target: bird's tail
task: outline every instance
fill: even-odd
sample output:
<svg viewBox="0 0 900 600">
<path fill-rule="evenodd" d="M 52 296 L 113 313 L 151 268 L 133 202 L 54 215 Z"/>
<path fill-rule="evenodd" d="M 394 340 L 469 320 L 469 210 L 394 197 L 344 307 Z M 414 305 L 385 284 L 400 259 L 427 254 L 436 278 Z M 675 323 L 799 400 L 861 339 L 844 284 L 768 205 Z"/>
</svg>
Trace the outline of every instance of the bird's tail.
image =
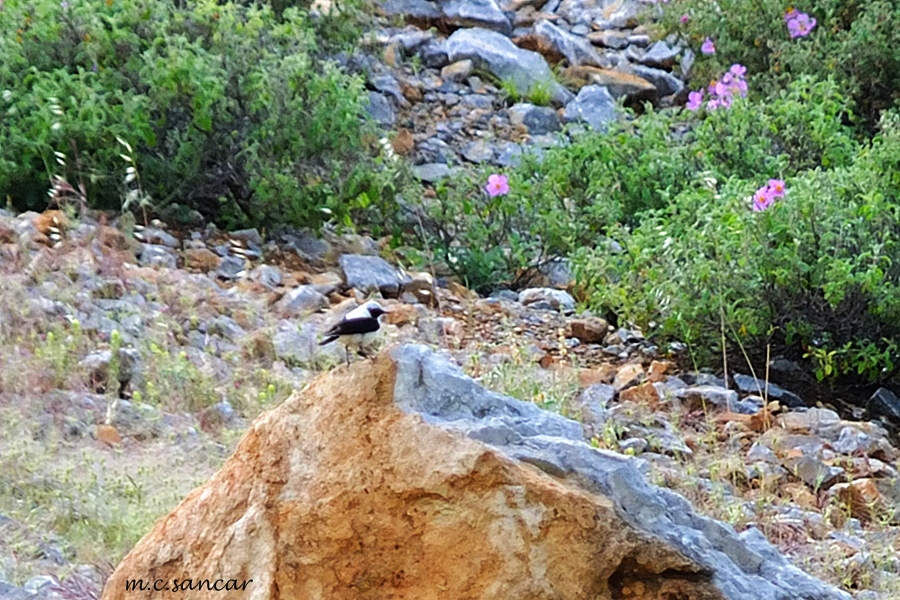
<svg viewBox="0 0 900 600">
<path fill-rule="evenodd" d="M 332 335 L 328 336 L 322 340 L 318 345 L 323 346 L 336 340 L 340 336 Z"/>
</svg>

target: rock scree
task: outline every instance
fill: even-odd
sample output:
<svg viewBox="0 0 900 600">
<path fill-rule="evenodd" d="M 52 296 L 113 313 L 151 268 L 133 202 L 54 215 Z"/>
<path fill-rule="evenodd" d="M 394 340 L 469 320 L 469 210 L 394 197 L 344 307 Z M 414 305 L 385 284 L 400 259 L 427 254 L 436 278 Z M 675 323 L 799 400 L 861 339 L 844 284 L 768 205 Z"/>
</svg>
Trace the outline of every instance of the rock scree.
<svg viewBox="0 0 900 600">
<path fill-rule="evenodd" d="M 253 579 L 242 592 L 185 591 L 182 597 L 319 599 L 332 598 L 484 599 L 539 598 L 569 599 L 626 598 L 647 599 L 822 600 L 851 598 L 795 568 L 753 528 L 738 535 L 731 527 L 696 514 L 681 496 L 646 483 L 638 469 L 639 460 L 592 448 L 584 439 L 580 424 L 527 403 L 485 390 L 442 356 L 421 345 L 395 346 L 374 359 L 334 369 L 256 420 L 221 470 L 154 526 L 121 563 L 105 585 L 103 600 L 150 596 L 152 592 L 125 592 L 128 579 Z"/>
</svg>

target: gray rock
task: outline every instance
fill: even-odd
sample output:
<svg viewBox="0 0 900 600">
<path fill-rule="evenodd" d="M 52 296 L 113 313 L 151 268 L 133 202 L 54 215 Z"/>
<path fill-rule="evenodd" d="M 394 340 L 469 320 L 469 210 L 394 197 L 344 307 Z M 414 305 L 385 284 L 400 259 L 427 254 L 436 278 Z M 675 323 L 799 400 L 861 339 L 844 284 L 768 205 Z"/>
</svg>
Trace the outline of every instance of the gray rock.
<svg viewBox="0 0 900 600">
<path fill-rule="evenodd" d="M 118 352 L 118 366 L 117 379 L 121 384 L 126 384 L 139 375 L 143 364 L 138 349 L 122 347 Z M 112 351 L 108 349 L 92 351 L 80 361 L 79 365 L 89 371 L 94 381 L 103 381 L 107 379 L 108 370 L 112 359 Z"/>
<path fill-rule="evenodd" d="M 221 315 L 212 319 L 201 325 L 198 329 L 210 335 L 218 335 L 231 341 L 236 341 L 246 335 L 245 330 L 233 319 L 227 316 Z"/>
<path fill-rule="evenodd" d="M 418 54 L 422 59 L 424 66 L 428 68 L 442 68 L 451 62 L 448 52 L 446 40 L 432 40 L 421 47 Z"/>
<path fill-rule="evenodd" d="M 761 393 L 770 400 L 778 400 L 780 404 L 792 408 L 803 407 L 807 405 L 800 397 L 770 382 L 767 385 L 765 381 L 753 377 L 748 375 L 736 374 L 733 377 L 735 384 L 742 393 L 760 394 Z"/>
<path fill-rule="evenodd" d="M 484 140 L 479 140 L 470 143 L 465 146 L 462 151 L 463 157 L 470 162 L 478 164 L 492 160 L 494 156 L 494 151 L 488 143 Z"/>
<path fill-rule="evenodd" d="M 618 111 L 616 103 L 605 86 L 589 85 L 582 87 L 576 98 L 567 104 L 564 113 L 564 121 L 568 123 L 575 121 L 584 121 L 595 131 L 606 131 L 610 123 L 614 122 L 618 117 Z"/>
<path fill-rule="evenodd" d="M 896 425 L 900 425 L 900 400 L 891 390 L 882 387 L 877 390 L 869 399 L 866 405 L 866 411 L 872 419 L 883 418 Z"/>
<path fill-rule="evenodd" d="M 517 103 L 509 109 L 510 123 L 515 126 L 525 126 L 531 135 L 541 135 L 555 132 L 560 130 L 560 122 L 556 111 L 549 107 L 541 107 L 526 103 Z"/>
<path fill-rule="evenodd" d="M 564 30 L 547 20 L 541 20 L 534 27 L 534 33 L 544 39 L 552 49 L 565 57 L 571 66 L 577 66 L 584 65 L 600 67 L 608 67 L 588 40 L 583 37 L 574 35 Z"/>
<path fill-rule="evenodd" d="M 532 307 L 539 302 L 546 302 L 554 310 L 558 310 L 566 313 L 573 312 L 575 308 L 575 300 L 569 293 L 562 290 L 547 288 L 529 288 L 519 292 L 518 301 L 523 305 Z"/>
<path fill-rule="evenodd" d="M 139 439 L 143 439 L 160 436 L 163 431 L 162 413 L 156 408 L 148 404 L 140 403 L 133 403 L 127 400 L 117 398 L 110 405 L 107 412 L 107 423 L 116 427 L 121 434 L 130 436 Z"/>
<path fill-rule="evenodd" d="M 453 169 L 446 164 L 436 163 L 427 163 L 413 167 L 412 171 L 415 176 L 422 181 L 430 183 L 434 183 L 446 178 L 453 174 Z"/>
<path fill-rule="evenodd" d="M 662 70 L 642 65 L 633 65 L 628 68 L 622 70 L 647 80 L 656 87 L 660 98 L 681 92 L 685 87 L 683 82 L 672 74 Z"/>
<path fill-rule="evenodd" d="M 388 15 L 401 15 L 414 20 L 423 21 L 436 20 L 440 18 L 442 14 L 436 2 L 425 0 L 381 0 L 377 3 L 382 11 Z"/>
<path fill-rule="evenodd" d="M 390 97 L 400 106 L 404 107 L 408 107 L 409 103 L 403 94 L 398 81 L 393 75 L 379 75 L 371 78 L 370 82 L 377 91 Z"/>
<path fill-rule="evenodd" d="M 162 245 L 173 249 L 179 247 L 179 240 L 172 235 L 160 229 L 152 228 L 146 228 L 135 232 L 135 237 L 144 243 Z"/>
<path fill-rule="evenodd" d="M 251 274 L 252 279 L 270 289 L 274 289 L 280 286 L 282 282 L 282 275 L 278 267 L 263 264 L 257 267 Z"/>
<path fill-rule="evenodd" d="M 142 266 L 148 266 L 158 268 L 176 269 L 177 264 L 177 255 L 169 248 L 163 245 L 149 244 L 141 244 L 139 250 L 139 264 Z"/>
<path fill-rule="evenodd" d="M 495 154 L 494 164 L 504 167 L 513 167 L 518 165 L 521 161 L 524 151 L 521 145 L 508 141 L 498 142 Z"/>
<path fill-rule="evenodd" d="M 502 80 L 508 80 L 523 95 L 528 95 L 535 87 L 544 86 L 549 88 L 552 100 L 561 105 L 569 101 L 573 95 L 557 82 L 552 72 L 543 57 L 537 53 L 521 49 L 514 45 L 511 40 L 499 33 L 481 28 L 456 30 L 446 41 L 446 48 L 449 60 L 455 62 L 460 60 L 471 59 L 478 67 L 487 69 Z"/>
<path fill-rule="evenodd" d="M 675 392 L 675 396 L 680 399 L 684 400 L 697 402 L 702 405 L 709 404 L 721 408 L 728 408 L 732 410 L 738 401 L 739 397 L 736 391 L 717 386 L 709 385 L 702 385 L 680 389 Z"/>
<path fill-rule="evenodd" d="M 408 52 L 413 52 L 434 38 L 434 33 L 430 31 L 423 31 L 415 28 L 414 30 L 396 34 L 389 39 L 389 44 L 395 44 Z"/>
<path fill-rule="evenodd" d="M 494 105 L 494 97 L 478 94 L 469 94 L 462 97 L 462 105 L 471 109 L 476 109 L 488 111 L 492 110 Z"/>
<path fill-rule="evenodd" d="M 671 70 L 675 64 L 680 49 L 676 47 L 671 47 L 663 41 L 656 41 L 644 54 L 638 62 L 647 66 Z"/>
<path fill-rule="evenodd" d="M 344 361 L 343 353 L 335 343 L 325 346 L 319 346 L 318 332 L 315 326 L 309 323 L 305 323 L 299 327 L 291 321 L 282 320 L 278 325 L 272 339 L 273 344 L 277 358 L 290 366 L 298 366 L 312 368 L 321 367 L 329 358 L 334 362 Z"/>
<path fill-rule="evenodd" d="M 341 255 L 339 262 L 347 285 L 365 294 L 379 292 L 385 297 L 398 297 L 401 279 L 397 270 L 381 257 L 349 254 Z"/>
<path fill-rule="evenodd" d="M 373 91 L 368 92 L 368 99 L 367 110 L 369 114 L 375 122 L 385 127 L 389 127 L 393 125 L 395 120 L 395 115 L 394 110 L 389 101 L 384 95 Z"/>
<path fill-rule="evenodd" d="M 419 415 L 430 424 L 459 432 L 487 444 L 513 459 L 529 463 L 555 477 L 578 482 L 590 491 L 602 493 L 612 501 L 619 515 L 637 529 L 662 540 L 707 570 L 705 574 L 691 574 L 710 578 L 727 600 L 850 600 L 850 596 L 811 577 L 792 565 L 758 531 L 751 529 L 739 535 L 729 526 L 697 514 L 685 499 L 672 491 L 652 486 L 645 481 L 632 458 L 593 448 L 585 442 L 580 424 L 558 415 L 541 410 L 534 405 L 487 391 L 461 373 L 458 367 L 423 346 L 405 345 L 393 349 L 391 355 L 397 366 L 394 399 L 402 410 Z"/>
<path fill-rule="evenodd" d="M 441 4 L 441 10 L 447 23 L 461 27 L 481 27 L 508 35 L 512 32 L 512 27 L 506 16 L 499 8 L 494 0 L 444 0 Z"/>
<path fill-rule="evenodd" d="M 263 238 L 256 228 L 252 228 L 250 229 L 244 229 L 231 232 L 228 234 L 230 238 L 259 246 L 263 244 Z"/>
<path fill-rule="evenodd" d="M 316 311 L 328 308 L 330 305 L 328 298 L 321 293 L 312 285 L 299 285 L 284 295 L 277 303 L 276 307 L 279 312 L 287 316 L 303 316 Z"/>
<path fill-rule="evenodd" d="M 245 274 L 245 260 L 241 257 L 228 255 L 224 257 L 216 271 L 216 275 L 220 278 L 225 279 L 237 279 L 241 277 Z"/>
<path fill-rule="evenodd" d="M 453 63 L 442 68 L 441 73 L 441 78 L 447 81 L 454 82 L 458 82 L 463 81 L 471 75 L 474 69 L 474 65 L 472 61 L 467 59 Z"/>
</svg>

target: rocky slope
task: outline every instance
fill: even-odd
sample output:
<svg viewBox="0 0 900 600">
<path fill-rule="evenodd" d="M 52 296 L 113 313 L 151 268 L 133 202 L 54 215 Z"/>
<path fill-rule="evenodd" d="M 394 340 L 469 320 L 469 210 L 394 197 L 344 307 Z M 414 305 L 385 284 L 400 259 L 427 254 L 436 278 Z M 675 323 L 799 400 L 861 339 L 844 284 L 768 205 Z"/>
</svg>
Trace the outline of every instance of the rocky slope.
<svg viewBox="0 0 900 600">
<path fill-rule="evenodd" d="M 664 106 L 682 101 L 695 54 L 674 39 L 652 41 L 647 26 L 658 13 L 654 4 L 630 0 L 501 0 L 386 0 L 379 4 L 383 19 L 369 36 L 369 51 L 341 58 L 347 67 L 366 75 L 370 93 L 370 113 L 391 135 L 394 150 L 412 161 L 415 173 L 425 181 L 435 181 L 452 173 L 456 165 L 487 164 L 503 168 L 516 162 L 523 151 L 536 152 L 565 141 L 557 135 L 565 124 L 571 132 L 605 129 L 609 122 L 618 118 L 617 100 L 638 104 L 647 100 Z"/>
<path fill-rule="evenodd" d="M 261 410 L 279 404 L 319 373 L 345 361 L 340 347 L 316 345 L 322 331 L 355 303 L 379 295 L 392 312 L 384 329 L 386 340 L 423 342 L 444 349 L 451 360 L 485 384 L 581 422 L 585 437 L 565 425 L 563 439 L 585 439 L 595 448 L 635 457 L 646 477 L 687 497 L 697 510 L 731 524 L 752 549 L 759 531 L 805 569 L 864 598 L 895 598 L 900 540 L 898 453 L 882 424 L 895 423 L 896 398 L 886 390 L 875 395 L 859 421 L 847 421 L 828 409 L 812 408 L 790 391 L 738 373 L 726 381 L 708 373 L 678 372 L 666 349 L 657 348 L 634 329 L 612 327 L 598 317 L 571 314 L 575 303 L 563 289 L 537 288 L 482 298 L 455 282 L 402 271 L 380 256 L 377 242 L 360 236 L 316 236 L 288 231 L 266 241 L 254 230 L 224 234 L 211 229 L 177 237 L 160 227 L 135 228 L 132 235 L 88 217 L 75 221 L 52 211 L 44 214 L 0 215 L 0 362 L 0 391 L 2 476 L 13 484 L 0 492 L 2 574 L 1 598 L 53 597 L 63 585 L 99 590 L 107 566 L 84 565 L 92 554 L 117 558 L 109 540 L 135 539 L 228 456 L 227 448 Z M 509 457 L 536 465 L 555 477 L 582 479 L 572 455 L 532 455 L 546 439 L 529 440 L 514 451 L 502 446 L 525 435 L 502 422 L 489 426 L 464 420 L 457 425 Z M 77 538 L 79 520 L 100 528 L 141 510 L 155 490 L 175 486 L 180 495 L 152 504 L 140 523 L 119 524 L 103 539 Z M 85 452 L 95 461 L 112 461 L 100 470 L 109 479 L 116 472 L 142 490 L 136 497 L 126 488 L 100 486 L 83 464 Z M 465 415 L 451 405 L 415 408 L 429 421 L 452 421 Z M 665 539 L 669 520 L 639 519 L 648 532 Z M 699 554 L 670 540 L 702 573 L 712 569 Z M 447 375 L 447 390 L 459 386 L 475 398 L 475 384 Z M 615 498 L 602 479 L 588 489 Z M 445 363 L 422 374 L 450 371 Z M 75 469 L 59 475 L 56 463 Z M 474 412 L 493 415 L 490 404 Z"/>
</svg>

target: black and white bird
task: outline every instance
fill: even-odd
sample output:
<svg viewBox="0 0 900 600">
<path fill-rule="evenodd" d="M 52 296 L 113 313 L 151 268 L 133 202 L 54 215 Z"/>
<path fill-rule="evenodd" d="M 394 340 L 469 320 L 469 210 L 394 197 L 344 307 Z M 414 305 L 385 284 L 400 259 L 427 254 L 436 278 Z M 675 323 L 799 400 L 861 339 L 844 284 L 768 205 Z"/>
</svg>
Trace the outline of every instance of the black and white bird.
<svg viewBox="0 0 900 600">
<path fill-rule="evenodd" d="M 352 346 L 358 353 L 364 355 L 364 351 L 376 340 L 380 326 L 379 318 L 388 312 L 375 301 L 370 301 L 350 311 L 338 322 L 325 332 L 325 338 L 320 342 L 320 346 L 339 340 L 345 346 L 348 366 L 350 361 L 349 356 L 349 351 Z"/>
</svg>

